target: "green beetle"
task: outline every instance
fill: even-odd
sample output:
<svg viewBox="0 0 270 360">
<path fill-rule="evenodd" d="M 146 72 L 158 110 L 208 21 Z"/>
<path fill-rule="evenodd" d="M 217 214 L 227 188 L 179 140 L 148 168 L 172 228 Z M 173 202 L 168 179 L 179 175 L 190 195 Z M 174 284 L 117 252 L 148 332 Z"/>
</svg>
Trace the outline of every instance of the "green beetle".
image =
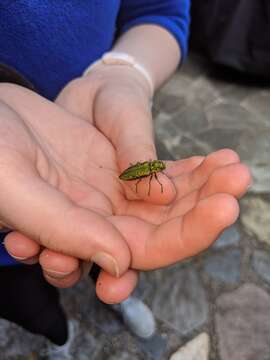
<svg viewBox="0 0 270 360">
<path fill-rule="evenodd" d="M 153 177 L 154 176 L 158 183 L 159 183 L 161 187 L 161 191 L 163 194 L 163 187 L 162 183 L 158 180 L 157 174 L 158 172 L 162 172 L 166 167 L 165 163 L 163 161 L 159 160 L 155 160 L 151 161 L 139 162 L 134 165 L 132 165 L 126 169 L 120 174 L 119 178 L 122 180 L 126 181 L 130 181 L 138 179 L 137 183 L 136 184 L 136 193 L 138 184 L 142 179 L 143 178 L 150 176 L 149 182 L 149 186 L 148 195 L 150 195 L 151 183 L 151 181 Z"/>
</svg>

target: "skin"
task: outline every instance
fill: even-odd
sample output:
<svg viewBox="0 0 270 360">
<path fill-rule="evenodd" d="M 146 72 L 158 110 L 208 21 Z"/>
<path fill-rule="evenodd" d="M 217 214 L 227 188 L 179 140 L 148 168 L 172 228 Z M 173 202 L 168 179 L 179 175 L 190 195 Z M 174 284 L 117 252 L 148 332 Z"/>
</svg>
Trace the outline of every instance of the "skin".
<svg viewBox="0 0 270 360">
<path fill-rule="evenodd" d="M 32 92 L 13 85 L 1 85 L 0 96 L 4 102 L 1 107 L 1 128 L 5 135 L 0 137 L 2 147 L 0 185 L 1 218 L 3 226 L 17 229 L 6 238 L 5 245 L 9 252 L 15 256 L 30 258 L 31 264 L 39 259 L 48 281 L 55 285 L 64 287 L 73 285 L 80 277 L 81 273 L 78 259 L 89 260 L 94 252 L 106 252 L 116 260 L 119 268 L 119 280 L 109 274 L 109 267 L 102 272 L 97 284 L 97 295 L 108 303 L 120 301 L 129 295 L 136 284 L 137 278 L 136 270 L 148 270 L 163 267 L 196 254 L 209 246 L 224 229 L 235 221 L 239 212 L 236 199 L 245 192 L 250 183 L 250 175 L 246 166 L 240 163 L 237 154 L 228 149 L 213 153 L 206 157 L 195 157 L 185 160 L 167 163 L 166 174 L 159 174 L 165 192 L 161 194 L 159 185 L 153 182 L 151 193 L 148 197 L 148 181 L 143 178 L 137 195 L 130 182 L 122 182 L 118 177 L 120 172 L 117 161 L 117 151 L 103 134 L 88 120 L 72 116 L 61 107 L 45 100 Z M 96 112 L 105 116 L 97 106 Z M 63 141 L 59 142 L 59 135 Z"/>
<path fill-rule="evenodd" d="M 149 88 L 143 77 L 132 68 L 120 66 L 100 66 L 86 77 L 77 79 L 68 84 L 59 95 L 55 104 L 25 89 L 12 85 L 0 84 L 0 139 L 1 149 L 0 184 L 0 220 L 3 226 L 15 230 L 5 239 L 5 245 L 10 254 L 27 263 L 40 262 L 46 279 L 52 284 L 61 287 L 73 286 L 83 274 L 82 268 L 89 270 L 89 262 L 97 253 L 104 252 L 108 255 L 101 265 L 103 269 L 97 283 L 97 294 L 103 302 L 112 303 L 124 300 L 136 286 L 138 275 L 137 270 L 148 270 L 160 268 L 194 255 L 208 247 L 226 227 L 230 226 L 237 219 L 239 212 L 237 199 L 245 193 L 251 182 L 250 172 L 246 166 L 240 163 L 238 155 L 229 149 L 221 150 L 204 157 L 193 157 L 189 159 L 166 163 L 165 174 L 158 174 L 164 190 L 161 195 L 159 183 L 152 181 L 150 197 L 148 193 L 148 179 L 143 179 L 136 194 L 135 187 L 136 181 L 124 182 L 117 177 L 131 163 L 157 158 L 153 137 L 153 128 L 149 102 Z M 151 73 L 156 89 L 173 72 L 180 58 L 178 47 L 172 37 L 162 29 L 150 26 L 135 28 L 119 40 L 116 49 L 135 55 Z M 156 63 L 155 39 L 163 40 L 169 56 Z M 143 56 L 140 47 L 152 49 Z M 143 41 L 135 41 L 143 30 Z"/>
</svg>

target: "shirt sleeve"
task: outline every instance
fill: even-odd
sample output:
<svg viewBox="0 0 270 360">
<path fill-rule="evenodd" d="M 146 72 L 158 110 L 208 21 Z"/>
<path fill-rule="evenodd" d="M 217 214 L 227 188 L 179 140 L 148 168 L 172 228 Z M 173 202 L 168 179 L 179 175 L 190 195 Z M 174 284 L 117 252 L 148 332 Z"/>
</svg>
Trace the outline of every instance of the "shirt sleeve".
<svg viewBox="0 0 270 360">
<path fill-rule="evenodd" d="M 122 33 L 134 26 L 142 24 L 156 24 L 166 29 L 174 36 L 178 43 L 181 50 L 182 59 L 186 57 L 187 54 L 190 18 L 190 0 L 122 0 L 119 12 L 117 26 L 118 34 Z"/>
</svg>

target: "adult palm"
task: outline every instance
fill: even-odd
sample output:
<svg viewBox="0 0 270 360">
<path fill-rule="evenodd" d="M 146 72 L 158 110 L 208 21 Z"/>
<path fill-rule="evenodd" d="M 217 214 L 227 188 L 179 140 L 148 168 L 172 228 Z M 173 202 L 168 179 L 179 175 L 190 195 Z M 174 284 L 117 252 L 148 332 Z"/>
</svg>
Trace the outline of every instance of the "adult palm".
<svg viewBox="0 0 270 360">
<path fill-rule="evenodd" d="M 3 85 L 0 91 L 2 115 L 1 120 L 1 145 L 0 200 L 0 217 L 3 225 L 16 230 L 8 236 L 6 243 L 10 251 L 15 242 L 18 247 L 18 237 L 23 248 L 28 241 L 38 244 L 33 256 L 41 250 L 40 258 L 44 268 L 49 254 L 52 267 L 58 268 L 61 258 L 65 264 L 66 259 L 92 260 L 100 264 L 111 275 L 121 276 L 129 269 L 153 269 L 168 265 L 195 254 L 209 245 L 223 229 L 235 221 L 238 215 L 238 205 L 235 198 L 244 193 L 250 181 L 250 176 L 246 167 L 240 164 L 238 156 L 228 149 L 214 153 L 205 158 L 196 157 L 167 164 L 167 176 L 160 173 L 159 177 L 165 192 L 160 192 L 160 185 L 153 180 L 151 184 L 151 195 L 148 196 L 148 179 L 143 180 L 138 189 L 138 195 L 134 190 L 134 184 L 126 184 L 119 180 L 119 171 L 138 156 L 149 156 L 153 149 L 149 140 L 151 125 L 146 123 L 145 130 L 141 135 L 143 145 L 138 147 L 127 133 L 127 126 L 122 126 L 127 113 L 119 110 L 119 91 L 115 97 L 109 96 L 112 90 L 109 86 L 103 92 L 83 81 L 65 89 L 57 100 L 59 105 L 54 104 L 27 90 L 11 85 Z M 78 278 L 78 271 L 74 271 L 74 276 L 63 285 L 74 283 Z M 136 275 L 129 271 L 127 276 L 133 276 L 132 288 L 136 281 Z M 129 130 L 138 140 L 136 125 L 133 132 Z M 113 278 L 109 276 L 105 282 L 114 282 Z M 108 105 L 104 107 L 104 96 Z M 106 300 L 101 291 L 99 296 Z M 25 255 L 30 250 L 25 247 Z"/>
</svg>

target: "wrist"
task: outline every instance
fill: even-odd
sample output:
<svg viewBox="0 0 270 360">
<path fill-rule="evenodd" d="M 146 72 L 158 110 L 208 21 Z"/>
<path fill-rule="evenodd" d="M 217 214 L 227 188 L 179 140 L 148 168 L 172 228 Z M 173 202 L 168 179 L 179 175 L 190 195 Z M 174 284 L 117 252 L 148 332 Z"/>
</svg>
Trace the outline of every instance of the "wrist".
<svg viewBox="0 0 270 360">
<path fill-rule="evenodd" d="M 112 65 L 99 63 L 94 67 L 85 75 L 82 77 L 86 80 L 89 80 L 95 84 L 99 90 L 106 88 L 114 88 L 116 92 L 122 93 L 123 91 L 127 94 L 129 93 L 136 94 L 144 99 L 145 102 L 149 105 L 152 101 L 152 94 L 149 85 L 143 76 L 135 69 L 133 67 L 120 65 Z"/>
<path fill-rule="evenodd" d="M 125 74 L 130 74 L 137 79 L 138 83 L 142 83 L 141 84 L 143 88 L 148 87 L 148 96 L 153 97 L 154 93 L 154 82 L 151 75 L 148 70 L 144 66 L 144 65 L 139 63 L 134 57 L 128 54 L 123 52 L 112 51 L 106 53 L 99 59 L 88 67 L 84 72 L 83 75 L 86 76 L 96 70 L 99 69 L 111 68 L 112 69 L 122 69 L 124 76 L 129 76 Z M 129 71 L 124 70 L 128 68 L 132 71 Z M 121 78 L 121 72 L 120 75 Z"/>
</svg>

